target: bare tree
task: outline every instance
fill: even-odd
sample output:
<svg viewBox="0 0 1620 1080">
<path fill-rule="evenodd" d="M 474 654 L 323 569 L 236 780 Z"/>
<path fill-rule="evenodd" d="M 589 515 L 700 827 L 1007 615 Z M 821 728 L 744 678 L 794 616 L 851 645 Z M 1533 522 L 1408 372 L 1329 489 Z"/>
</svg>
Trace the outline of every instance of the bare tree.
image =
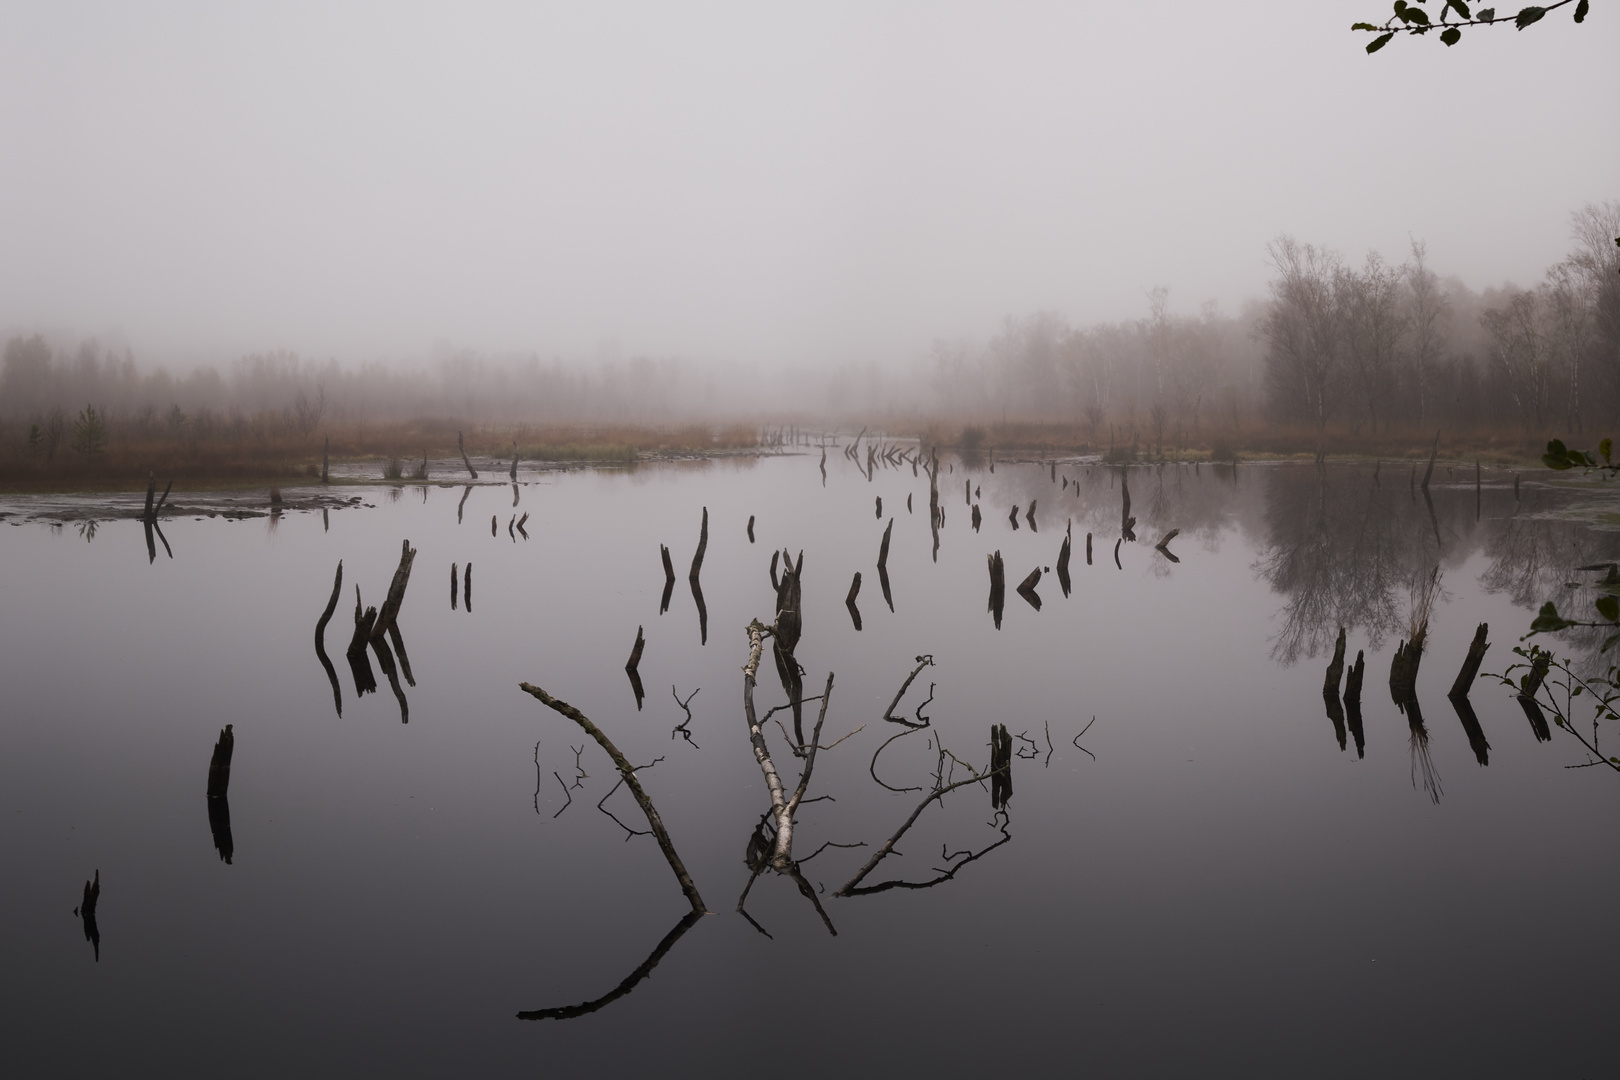
<svg viewBox="0 0 1620 1080">
<path fill-rule="evenodd" d="M 1409 329 L 1409 345 L 1406 354 L 1410 360 L 1417 401 L 1417 422 L 1420 429 L 1426 429 L 1429 384 L 1433 367 L 1442 354 L 1445 342 L 1443 317 L 1447 310 L 1447 300 L 1436 274 L 1428 268 L 1425 242 L 1414 239 L 1411 243 L 1411 260 L 1404 269 L 1406 287 L 1406 318 Z"/>
<path fill-rule="evenodd" d="M 1326 426 L 1335 409 L 1337 394 L 1342 378 L 1342 325 L 1344 320 L 1334 282 L 1341 264 L 1334 253 L 1283 235 L 1267 246 L 1277 276 L 1270 284 L 1274 302 L 1255 330 L 1268 347 L 1268 379 L 1283 401 L 1294 401 L 1314 420 L 1318 433 L 1318 457 L 1322 454 Z"/>
</svg>

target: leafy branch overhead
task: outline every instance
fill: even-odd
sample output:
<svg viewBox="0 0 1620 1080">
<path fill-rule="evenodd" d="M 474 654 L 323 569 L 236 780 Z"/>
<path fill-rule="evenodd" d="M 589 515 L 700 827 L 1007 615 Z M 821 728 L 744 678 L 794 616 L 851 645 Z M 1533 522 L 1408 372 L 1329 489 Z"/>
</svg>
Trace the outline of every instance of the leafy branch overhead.
<svg viewBox="0 0 1620 1080">
<path fill-rule="evenodd" d="M 1511 24 L 1521 31 L 1540 21 L 1548 14 L 1571 3 L 1576 4 L 1573 16 L 1575 23 L 1584 23 L 1590 7 L 1589 0 L 1562 0 L 1543 6 L 1525 6 L 1515 14 L 1498 16 L 1495 8 L 1472 9 L 1466 0 L 1440 0 L 1438 19 L 1431 19 L 1425 0 L 1409 3 L 1405 0 L 1394 0 L 1392 16 L 1381 25 L 1368 22 L 1356 22 L 1351 30 L 1369 32 L 1379 35 L 1365 47 L 1369 54 L 1377 52 L 1398 34 L 1421 35 L 1438 30 L 1440 39 L 1448 47 L 1460 42 L 1463 27 Z"/>
</svg>

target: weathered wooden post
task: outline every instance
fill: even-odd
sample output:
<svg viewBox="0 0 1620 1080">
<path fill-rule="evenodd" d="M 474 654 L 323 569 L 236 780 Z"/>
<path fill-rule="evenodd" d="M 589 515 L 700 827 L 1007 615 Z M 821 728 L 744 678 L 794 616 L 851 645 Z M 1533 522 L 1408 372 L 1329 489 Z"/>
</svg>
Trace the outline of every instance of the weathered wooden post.
<svg viewBox="0 0 1620 1080">
<path fill-rule="evenodd" d="M 464 463 L 472 479 L 477 480 L 478 474 L 471 464 L 465 451 L 462 432 L 458 430 L 458 447 Z"/>
</svg>

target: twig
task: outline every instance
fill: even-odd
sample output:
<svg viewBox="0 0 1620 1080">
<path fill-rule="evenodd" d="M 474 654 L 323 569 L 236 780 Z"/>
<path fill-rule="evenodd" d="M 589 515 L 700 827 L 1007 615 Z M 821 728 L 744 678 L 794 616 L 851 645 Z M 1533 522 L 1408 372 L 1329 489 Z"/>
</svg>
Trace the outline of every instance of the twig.
<svg viewBox="0 0 1620 1080">
<path fill-rule="evenodd" d="M 611 741 L 589 718 L 568 703 L 554 697 L 541 688 L 524 682 L 519 687 L 550 708 L 576 723 L 608 753 L 644 814 L 664 856 L 695 913 L 706 913 L 707 909 L 690 876 L 676 852 L 658 813 L 637 779 L 636 770 Z"/>
<path fill-rule="evenodd" d="M 569 747 L 575 752 L 576 758 L 576 769 L 577 775 L 574 786 L 576 788 L 582 788 L 581 780 L 589 777 L 580 764 L 580 760 L 584 747 L 584 743 L 578 748 Z"/>
<path fill-rule="evenodd" d="M 677 703 L 686 714 L 686 722 L 675 727 L 672 731 L 671 736 L 672 740 L 678 732 L 684 737 L 686 741 L 698 749 L 702 749 L 693 740 L 688 727 L 693 718 L 689 706 L 690 702 L 702 688 L 695 689 L 683 702 L 679 697 L 674 685 L 672 683 L 672 695 Z"/>
<path fill-rule="evenodd" d="M 1074 737 L 1073 742 L 1074 746 L 1086 753 L 1095 761 L 1097 756 L 1081 745 L 1079 741 L 1096 721 L 1095 714 L 1091 720 L 1081 732 Z"/>
<path fill-rule="evenodd" d="M 916 656 L 917 665 L 904 681 L 883 716 L 884 720 L 904 725 L 908 727 L 927 727 L 927 722 L 920 717 L 918 724 L 907 720 L 902 716 L 895 716 L 894 711 L 911 684 L 925 667 L 933 666 L 934 662 L 931 654 Z M 933 694 L 930 690 L 930 701 Z"/>
<path fill-rule="evenodd" d="M 566 805 L 553 815 L 554 819 L 558 816 L 571 805 L 571 791 L 556 771 L 554 771 L 554 775 L 563 789 L 567 798 Z"/>
</svg>

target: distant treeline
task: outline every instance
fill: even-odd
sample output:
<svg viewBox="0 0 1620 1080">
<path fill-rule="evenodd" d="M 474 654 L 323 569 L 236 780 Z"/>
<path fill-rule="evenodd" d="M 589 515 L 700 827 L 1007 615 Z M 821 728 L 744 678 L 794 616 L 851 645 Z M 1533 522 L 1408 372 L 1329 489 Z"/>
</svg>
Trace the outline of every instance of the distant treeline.
<svg viewBox="0 0 1620 1080">
<path fill-rule="evenodd" d="M 1540 437 L 1620 428 L 1620 202 L 1605 202 L 1572 214 L 1574 250 L 1531 289 L 1506 286 L 1478 291 L 1436 274 L 1420 241 L 1397 266 L 1373 252 L 1357 267 L 1331 251 L 1284 235 L 1267 247 L 1275 273 L 1268 298 L 1251 302 L 1233 316 L 1207 304 L 1198 316 L 1171 313 L 1167 288 L 1150 291 L 1145 318 L 1077 327 L 1047 312 L 1008 320 L 987 343 L 937 343 L 920 368 L 902 362 L 783 372 L 641 358 L 592 366 L 462 354 L 425 369 L 313 362 L 285 352 L 249 355 L 221 370 L 209 366 L 178 376 L 91 341 L 68 343 L 17 335 L 6 344 L 0 369 L 0 457 L 47 459 L 100 431 L 116 443 L 165 439 L 188 444 L 309 437 L 316 431 L 428 420 L 475 428 L 537 424 L 666 428 L 700 422 L 874 423 L 894 433 L 927 429 L 948 442 L 966 427 L 1035 423 L 1046 441 L 1160 453 L 1221 445 L 1278 451 L 1353 439 L 1379 441 L 1432 430 L 1502 433 L 1525 445 Z"/>
<path fill-rule="evenodd" d="M 1442 279 L 1431 269 L 1424 244 L 1416 241 L 1400 266 L 1372 252 L 1358 268 L 1330 250 L 1283 236 L 1267 247 L 1275 273 L 1268 300 L 1249 304 L 1235 318 L 1208 307 L 1197 317 L 1169 313 L 1167 289 L 1149 292 L 1146 318 L 1075 328 L 1051 313 L 1009 320 L 987 345 L 936 344 L 930 372 L 933 408 L 951 416 L 1075 423 L 1094 443 L 1138 439 L 1149 451 L 1186 442 L 1207 446 L 1212 433 L 1266 426 L 1365 437 L 1402 431 L 1494 429 L 1526 436 L 1615 426 L 1620 406 L 1620 201 L 1588 206 L 1572 215 L 1574 250 L 1531 289 L 1508 286 L 1475 292 L 1455 278 Z"/>
</svg>

